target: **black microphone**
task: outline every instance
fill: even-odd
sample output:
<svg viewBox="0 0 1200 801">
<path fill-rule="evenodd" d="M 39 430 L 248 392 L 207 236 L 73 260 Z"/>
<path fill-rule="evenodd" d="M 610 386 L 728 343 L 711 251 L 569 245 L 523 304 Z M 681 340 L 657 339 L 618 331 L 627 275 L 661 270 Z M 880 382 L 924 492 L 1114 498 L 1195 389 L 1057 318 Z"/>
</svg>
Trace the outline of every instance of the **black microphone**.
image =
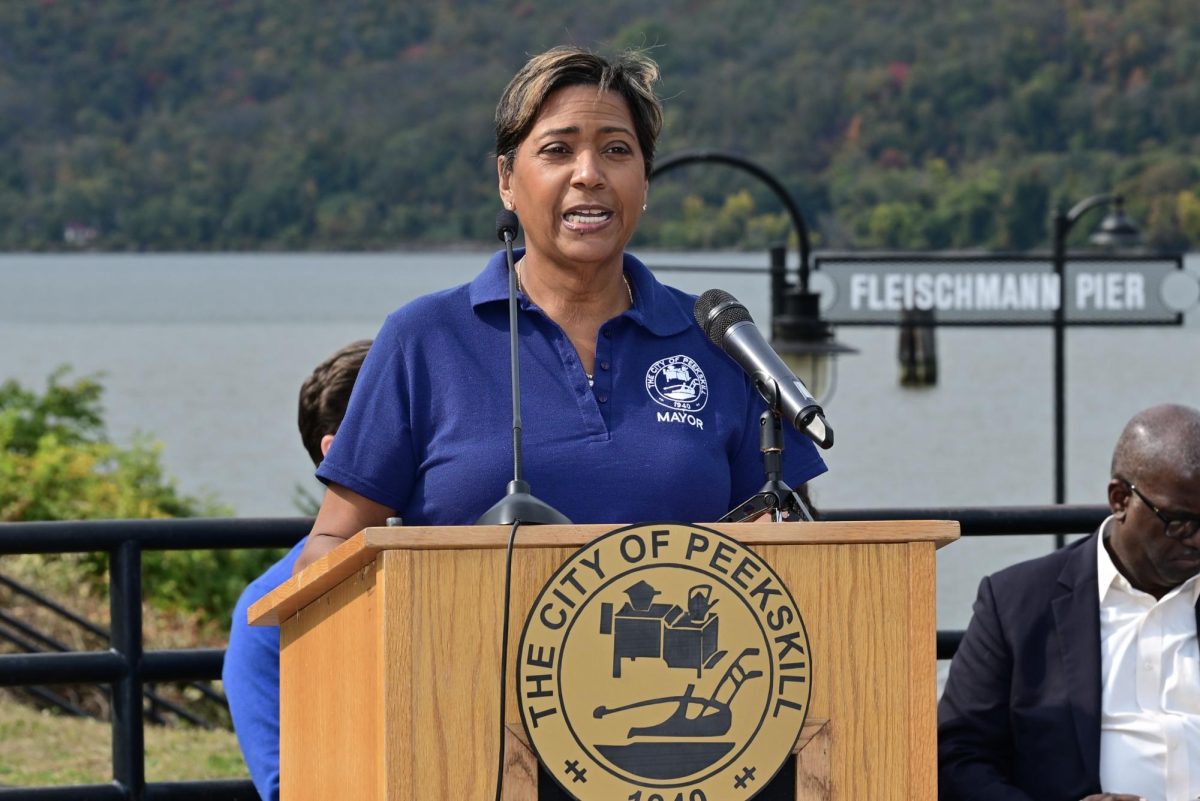
<svg viewBox="0 0 1200 801">
<path fill-rule="evenodd" d="M 529 484 L 522 478 L 522 428 L 520 406 L 518 315 L 516 273 L 512 243 L 516 238 L 519 228 L 518 218 L 512 210 L 502 209 L 496 216 L 497 237 L 505 243 L 508 269 L 510 347 L 513 436 L 514 478 L 507 485 L 506 494 L 477 520 L 477 524 L 511 524 L 518 521 L 524 524 L 555 523 L 571 524 L 568 518 L 531 494 Z"/>
<path fill-rule="evenodd" d="M 825 450 L 833 445 L 833 432 L 825 420 L 823 410 L 805 386 L 792 372 L 764 338 L 745 307 L 726 291 L 711 289 L 702 294 L 694 306 L 695 319 L 708 338 L 737 362 L 750 377 L 755 387 L 771 408 L 776 409 L 798 430 Z"/>
<path fill-rule="evenodd" d="M 516 213 L 506 208 L 501 210 L 497 213 L 496 220 L 496 230 L 498 238 L 507 244 L 516 240 L 519 227 L 519 223 Z M 511 268 L 511 246 L 508 254 L 510 258 L 510 270 Z"/>
</svg>

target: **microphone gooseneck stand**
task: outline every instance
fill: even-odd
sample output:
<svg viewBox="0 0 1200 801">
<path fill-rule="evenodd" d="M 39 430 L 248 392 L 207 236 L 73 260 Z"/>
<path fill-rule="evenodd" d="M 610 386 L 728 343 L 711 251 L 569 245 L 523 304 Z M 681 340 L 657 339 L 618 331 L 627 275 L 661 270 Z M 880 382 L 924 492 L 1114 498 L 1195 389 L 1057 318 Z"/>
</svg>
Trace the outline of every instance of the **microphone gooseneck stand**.
<svg viewBox="0 0 1200 801">
<path fill-rule="evenodd" d="M 760 447 L 763 457 L 766 482 L 757 493 L 722 517 L 719 522 L 746 522 L 765 512 L 770 512 L 774 522 L 803 520 L 813 522 L 811 511 L 797 492 L 782 481 L 782 459 L 784 444 L 782 424 L 782 414 L 777 400 L 769 403 L 770 408 L 762 413 L 759 420 L 760 430 Z"/>
<path fill-rule="evenodd" d="M 514 478 L 507 485 L 506 494 L 477 520 L 478 525 L 503 524 L 571 524 L 570 520 L 552 507 L 532 495 L 530 485 L 522 478 L 522 430 L 520 402 L 518 316 L 516 274 L 512 244 L 516 237 L 518 225 L 517 217 L 512 211 L 503 210 L 497 214 L 497 235 L 506 245 L 508 272 L 511 379 L 512 401 Z"/>
<path fill-rule="evenodd" d="M 506 731 L 505 727 L 512 567 L 513 550 L 518 530 L 524 524 L 571 524 L 568 518 L 531 494 L 529 484 L 522 477 L 522 429 L 520 405 L 518 313 L 517 289 L 513 247 L 519 224 L 515 213 L 506 209 L 499 212 L 496 219 L 497 236 L 505 243 L 508 272 L 510 355 L 510 376 L 512 399 L 514 477 L 507 485 L 506 494 L 477 520 L 477 525 L 510 525 L 505 555 L 502 608 L 503 622 L 499 674 L 498 744 L 495 801 L 500 801 L 503 795 Z"/>
</svg>

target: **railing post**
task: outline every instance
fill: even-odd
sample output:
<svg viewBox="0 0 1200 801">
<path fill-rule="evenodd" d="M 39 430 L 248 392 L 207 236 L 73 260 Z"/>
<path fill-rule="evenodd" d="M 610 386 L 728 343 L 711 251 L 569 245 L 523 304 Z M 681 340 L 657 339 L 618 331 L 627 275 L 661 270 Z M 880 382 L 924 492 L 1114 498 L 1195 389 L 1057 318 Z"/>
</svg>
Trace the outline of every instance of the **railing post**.
<svg viewBox="0 0 1200 801">
<path fill-rule="evenodd" d="M 125 540 L 110 551 L 110 582 L 111 648 L 124 658 L 127 667 L 123 677 L 113 685 L 112 706 L 112 744 L 114 781 L 124 788 L 130 801 L 143 801 L 145 789 L 144 756 L 144 735 L 142 701 L 143 686 L 141 668 L 143 651 L 142 628 L 141 548 L 137 540 Z"/>
</svg>

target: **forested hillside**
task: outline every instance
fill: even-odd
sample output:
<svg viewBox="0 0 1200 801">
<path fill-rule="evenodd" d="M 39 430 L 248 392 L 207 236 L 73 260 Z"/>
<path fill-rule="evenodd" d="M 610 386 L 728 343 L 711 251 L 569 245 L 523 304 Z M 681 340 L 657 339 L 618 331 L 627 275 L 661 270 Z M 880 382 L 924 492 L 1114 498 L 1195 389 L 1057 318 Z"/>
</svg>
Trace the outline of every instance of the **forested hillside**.
<svg viewBox="0 0 1200 801">
<path fill-rule="evenodd" d="M 792 0 L 619 0 L 582 4 L 529 0 L 223 0 L 4 0 L 0 5 L 0 249 L 355 249 L 490 241 L 496 200 L 490 119 L 499 91 L 528 54 L 565 42 L 606 50 L 647 46 L 663 68 L 667 125 L 659 155 L 696 147 L 730 150 L 758 161 L 790 188 L 822 246 L 1028 249 L 1048 246 L 1048 216 L 1057 203 L 1112 189 L 1123 192 L 1152 246 L 1200 246 L 1200 18 L 1194 0 Z M 760 245 L 790 230 L 775 200 L 751 180 L 720 167 L 694 167 L 656 181 L 640 242 L 664 246 Z"/>
</svg>

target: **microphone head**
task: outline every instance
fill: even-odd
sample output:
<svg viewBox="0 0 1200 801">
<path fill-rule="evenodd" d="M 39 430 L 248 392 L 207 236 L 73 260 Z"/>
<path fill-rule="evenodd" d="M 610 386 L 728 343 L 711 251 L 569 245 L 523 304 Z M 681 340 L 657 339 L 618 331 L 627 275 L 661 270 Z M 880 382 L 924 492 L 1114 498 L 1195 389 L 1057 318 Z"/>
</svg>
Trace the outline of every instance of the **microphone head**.
<svg viewBox="0 0 1200 801">
<path fill-rule="evenodd" d="M 746 308 L 729 293 L 719 289 L 710 289 L 702 294 L 697 301 L 694 308 L 695 319 L 708 338 L 719 347 L 724 348 L 724 341 L 726 333 L 734 324 L 742 322 L 752 322 L 751 316 Z"/>
<path fill-rule="evenodd" d="M 512 210 L 506 209 L 501 209 L 496 216 L 496 231 L 498 238 L 502 241 L 511 241 L 516 239 L 519 228 L 519 224 L 517 216 Z"/>
</svg>

